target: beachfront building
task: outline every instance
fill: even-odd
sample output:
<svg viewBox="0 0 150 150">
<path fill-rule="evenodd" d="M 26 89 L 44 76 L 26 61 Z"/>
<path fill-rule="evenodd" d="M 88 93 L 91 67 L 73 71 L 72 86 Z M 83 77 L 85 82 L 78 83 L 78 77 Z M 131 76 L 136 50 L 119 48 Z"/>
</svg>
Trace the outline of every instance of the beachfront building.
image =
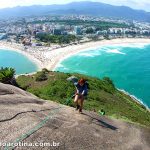
<svg viewBox="0 0 150 150">
<path fill-rule="evenodd" d="M 150 30 L 142 30 L 142 35 L 146 36 L 150 36 Z"/>
<path fill-rule="evenodd" d="M 61 35 L 61 29 L 53 29 L 52 34 L 57 35 Z"/>
<path fill-rule="evenodd" d="M 102 30 L 104 31 L 97 31 L 96 34 L 99 35 L 106 35 L 107 34 L 107 30 Z"/>
<path fill-rule="evenodd" d="M 7 34 L 3 33 L 0 33 L 0 40 L 7 39 Z"/>
<path fill-rule="evenodd" d="M 81 35 L 81 28 L 79 26 L 75 26 L 74 29 L 75 34 L 77 35 Z"/>
</svg>

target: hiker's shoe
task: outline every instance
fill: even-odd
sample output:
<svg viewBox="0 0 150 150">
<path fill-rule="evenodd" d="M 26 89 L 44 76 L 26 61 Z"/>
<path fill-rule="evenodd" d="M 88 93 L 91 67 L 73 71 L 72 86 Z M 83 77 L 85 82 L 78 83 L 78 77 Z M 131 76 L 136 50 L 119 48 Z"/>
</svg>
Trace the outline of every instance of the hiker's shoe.
<svg viewBox="0 0 150 150">
<path fill-rule="evenodd" d="M 82 113 L 82 109 L 79 109 L 79 113 Z"/>
<path fill-rule="evenodd" d="M 78 104 L 76 107 L 76 109 L 77 111 L 80 107 Z"/>
</svg>

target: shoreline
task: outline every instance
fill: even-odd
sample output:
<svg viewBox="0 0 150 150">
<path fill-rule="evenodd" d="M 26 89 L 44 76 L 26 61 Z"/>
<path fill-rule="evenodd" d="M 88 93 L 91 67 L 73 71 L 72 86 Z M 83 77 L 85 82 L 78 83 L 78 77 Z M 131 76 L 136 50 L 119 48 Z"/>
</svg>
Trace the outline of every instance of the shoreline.
<svg viewBox="0 0 150 150">
<path fill-rule="evenodd" d="M 51 47 L 43 47 L 45 46 L 39 47 L 27 47 L 27 49 L 22 45 L 20 44 L 12 43 L 1 41 L 0 42 L 0 49 L 9 50 L 15 51 L 24 55 L 31 61 L 37 65 L 39 71 L 40 70 L 43 68 L 47 68 L 49 70 L 54 71 L 57 66 L 64 60 L 68 58 L 81 52 L 90 50 L 94 50 L 102 46 L 117 45 L 140 44 L 150 44 L 150 39 L 130 38 L 123 38 L 125 39 L 121 39 L 105 40 L 93 42 L 83 43 L 75 45 L 70 45 L 66 47 L 51 49 Z"/>
<path fill-rule="evenodd" d="M 103 46 L 116 45 L 120 45 L 137 44 L 150 44 L 150 39 L 132 39 L 126 38 L 128 39 L 121 39 L 105 40 L 95 42 L 91 42 L 77 45 L 69 46 L 65 48 L 61 48 L 57 49 L 61 54 L 62 52 L 62 55 L 56 56 L 54 61 L 52 61 L 53 64 L 48 65 L 48 69 L 54 71 L 61 62 L 66 59 L 81 52 L 91 50 L 95 50 L 100 47 Z"/>
<path fill-rule="evenodd" d="M 150 113 L 150 108 L 148 106 L 141 101 L 143 100 L 138 99 L 136 96 L 131 94 L 123 89 L 118 89 L 117 87 L 118 90 L 128 96 L 134 101 L 139 104 L 145 107 L 147 111 L 148 110 Z"/>
<path fill-rule="evenodd" d="M 27 49 L 24 49 L 23 45 L 19 44 L 4 42 L 0 41 L 0 49 L 9 50 L 15 51 L 24 55 L 31 61 L 35 63 L 37 65 L 38 69 L 38 71 L 44 69 L 42 68 L 46 68 L 49 70 L 54 71 L 61 62 L 66 59 L 81 52 L 91 50 L 97 50 L 95 49 L 102 47 L 100 46 L 118 45 L 122 45 L 135 44 L 133 45 L 139 44 L 143 45 L 150 44 L 150 39 L 132 38 L 123 38 L 125 39 L 121 39 L 105 40 L 99 41 L 86 43 L 75 45 L 71 45 L 66 47 L 55 49 L 49 51 L 49 48 L 51 47 L 44 47 L 44 49 L 43 49 L 40 47 L 30 47 L 26 50 Z M 134 97 L 127 92 L 120 90 L 124 93 L 132 98 L 133 100 L 142 105 L 150 112 L 150 109 L 135 97 Z M 35 73 L 31 73 L 29 74 L 33 74 Z"/>
<path fill-rule="evenodd" d="M 24 50 L 22 45 L 20 44 L 16 45 L 18 44 L 13 43 L 13 44 L 6 42 L 1 42 L 0 40 L 0 50 L 13 51 L 21 54 L 25 56 L 29 60 L 35 64 L 38 70 L 37 71 L 41 70 L 43 67 L 43 66 L 42 62 L 32 55 Z"/>
</svg>

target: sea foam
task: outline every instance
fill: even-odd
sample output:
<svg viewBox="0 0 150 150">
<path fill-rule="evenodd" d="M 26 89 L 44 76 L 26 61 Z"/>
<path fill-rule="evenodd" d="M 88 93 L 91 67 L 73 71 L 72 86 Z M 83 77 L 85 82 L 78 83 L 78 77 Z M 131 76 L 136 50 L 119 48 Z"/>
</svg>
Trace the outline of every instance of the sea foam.
<svg viewBox="0 0 150 150">
<path fill-rule="evenodd" d="M 126 55 L 126 53 L 121 52 L 117 49 L 109 49 L 111 50 L 107 50 L 106 53 L 112 53 L 119 54 Z"/>
<path fill-rule="evenodd" d="M 91 57 L 100 56 L 101 55 L 100 50 L 97 50 L 93 49 L 95 50 L 90 50 L 78 53 L 77 55 L 79 56 L 86 57 Z"/>
<path fill-rule="evenodd" d="M 122 89 L 117 89 L 120 91 L 126 94 L 127 95 L 128 95 L 133 99 L 138 102 L 144 106 L 148 109 L 150 108 L 142 101 L 142 100 L 138 98 L 134 95 L 133 95 L 126 91 Z"/>
</svg>

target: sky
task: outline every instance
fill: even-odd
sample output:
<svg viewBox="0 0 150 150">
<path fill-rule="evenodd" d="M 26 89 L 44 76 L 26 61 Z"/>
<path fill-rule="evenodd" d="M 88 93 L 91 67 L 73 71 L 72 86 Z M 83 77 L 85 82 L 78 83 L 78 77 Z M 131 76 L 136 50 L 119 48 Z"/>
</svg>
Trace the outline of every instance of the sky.
<svg viewBox="0 0 150 150">
<path fill-rule="evenodd" d="M 104 0 L 0 0 L 0 8 L 12 7 L 19 6 L 27 6 L 37 4 L 45 5 L 56 4 L 63 4 L 72 2 L 83 1 L 91 1 L 102 2 L 114 5 L 118 5 L 119 6 L 121 5 L 128 6 L 135 9 L 140 9 L 150 12 L 150 0 L 106 0 L 108 1 Z"/>
</svg>

